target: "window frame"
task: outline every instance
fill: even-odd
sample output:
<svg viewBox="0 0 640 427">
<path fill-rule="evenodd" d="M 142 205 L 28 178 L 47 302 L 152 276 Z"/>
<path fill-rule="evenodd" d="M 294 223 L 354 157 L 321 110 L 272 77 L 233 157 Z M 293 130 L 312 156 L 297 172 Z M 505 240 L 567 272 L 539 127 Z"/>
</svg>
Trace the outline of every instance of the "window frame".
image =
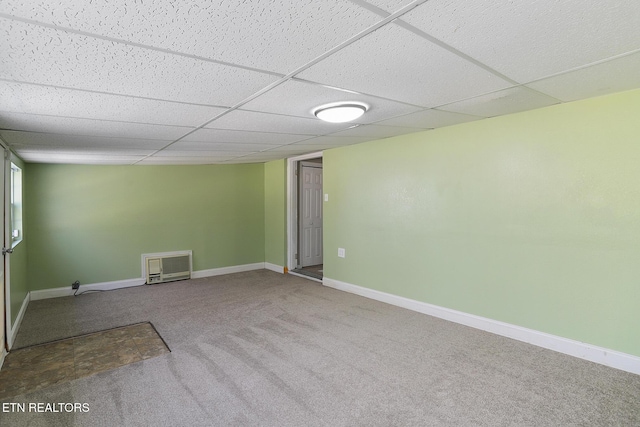
<svg viewBox="0 0 640 427">
<path fill-rule="evenodd" d="M 23 169 L 11 160 L 10 162 L 10 213 L 10 221 L 11 227 L 10 231 L 11 239 L 11 248 L 15 248 L 24 239 L 23 214 Z M 17 236 L 14 236 L 17 230 Z"/>
</svg>

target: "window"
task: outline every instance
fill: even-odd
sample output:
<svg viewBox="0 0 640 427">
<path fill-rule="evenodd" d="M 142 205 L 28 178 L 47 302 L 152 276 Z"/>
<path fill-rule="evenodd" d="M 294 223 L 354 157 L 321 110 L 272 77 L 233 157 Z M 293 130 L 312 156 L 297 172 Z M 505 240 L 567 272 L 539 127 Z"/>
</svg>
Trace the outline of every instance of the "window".
<svg viewBox="0 0 640 427">
<path fill-rule="evenodd" d="M 23 239 L 22 208 L 22 169 L 13 163 L 11 163 L 11 227 L 12 247 L 14 247 Z"/>
</svg>

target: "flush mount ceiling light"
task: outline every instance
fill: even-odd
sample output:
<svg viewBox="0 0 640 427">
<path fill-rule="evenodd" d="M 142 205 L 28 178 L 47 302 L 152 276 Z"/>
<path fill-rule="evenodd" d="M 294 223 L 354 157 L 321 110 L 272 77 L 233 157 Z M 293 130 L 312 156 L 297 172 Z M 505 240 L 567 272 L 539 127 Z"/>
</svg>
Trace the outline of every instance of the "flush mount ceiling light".
<svg viewBox="0 0 640 427">
<path fill-rule="evenodd" d="M 313 113 L 316 117 L 324 121 L 332 123 L 345 123 L 356 119 L 363 115 L 368 110 L 368 106 L 364 104 L 355 102 L 345 102 L 339 103 L 327 104 L 316 108 Z"/>
</svg>

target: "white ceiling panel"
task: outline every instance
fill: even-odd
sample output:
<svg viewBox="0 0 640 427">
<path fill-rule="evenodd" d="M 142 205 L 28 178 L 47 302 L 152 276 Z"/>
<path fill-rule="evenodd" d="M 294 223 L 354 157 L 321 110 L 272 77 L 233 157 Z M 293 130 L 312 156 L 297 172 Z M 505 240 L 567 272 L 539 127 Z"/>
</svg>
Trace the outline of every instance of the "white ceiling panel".
<svg viewBox="0 0 640 427">
<path fill-rule="evenodd" d="M 335 146 L 350 145 L 365 142 L 371 140 L 371 137 L 361 136 L 342 136 L 326 135 L 312 138 L 304 141 L 297 142 L 296 145 L 302 146 L 303 145 L 312 145 Z"/>
<path fill-rule="evenodd" d="M 422 129 L 376 125 L 361 125 L 347 130 L 335 133 L 331 136 L 346 136 L 367 137 L 371 140 L 379 139 L 422 131 Z"/>
<path fill-rule="evenodd" d="M 419 129 L 429 129 L 443 127 L 481 119 L 481 117 L 466 114 L 462 114 L 432 109 L 422 111 L 378 122 L 375 124 L 393 126 L 401 126 Z"/>
<path fill-rule="evenodd" d="M 309 139 L 309 135 L 302 135 L 278 133 L 272 133 L 232 130 L 211 129 L 202 128 L 190 134 L 181 140 L 185 142 L 229 143 L 246 144 L 280 145 L 294 142 Z"/>
<path fill-rule="evenodd" d="M 218 1 L 214 2 L 203 0 L 183 2 L 160 0 L 137 1 L 119 0 L 104 2 L 84 2 L 70 0 L 27 2 L 19 0 L 4 0 L 3 11 L 12 15 L 108 37 L 256 68 L 287 74 L 378 21 L 380 17 L 347 0 L 291 0 Z"/>
<path fill-rule="evenodd" d="M 23 147 L 38 148 L 42 146 L 47 147 L 56 146 L 54 147 L 92 148 L 101 147 L 99 148 L 112 150 L 121 149 L 131 149 L 156 150 L 168 145 L 171 141 L 148 139 L 122 138 L 116 138 L 101 136 L 87 136 L 26 132 L 10 131 L 2 130 L 0 134 L 5 141 L 13 147 Z"/>
<path fill-rule="evenodd" d="M 275 152 L 270 150 L 270 151 L 259 152 L 236 157 L 232 160 L 241 159 L 259 159 L 272 160 L 283 159 L 283 153 Z"/>
<path fill-rule="evenodd" d="M 524 83 L 640 48 L 638 24 L 640 20 L 640 2 L 633 0 L 602 1 L 598 0 L 548 0 L 526 1 L 498 0 L 453 0 L 449 1 L 429 1 L 403 16 L 402 20 L 412 25 L 519 82 Z"/>
<path fill-rule="evenodd" d="M 152 124 L 158 124 L 182 126 L 198 126 L 226 110 L 221 108 L 145 99 L 36 85 L 11 83 L 0 81 L 0 111 L 4 111 L 33 114 L 56 115 L 68 117 L 85 118 L 111 120 Z"/>
<path fill-rule="evenodd" d="M 232 157 L 226 156 L 202 157 L 148 157 L 140 160 L 135 164 L 142 165 L 178 165 L 201 164 L 216 164 L 223 163 L 232 158 Z"/>
<path fill-rule="evenodd" d="M 84 164 L 107 165 L 111 164 L 115 165 L 132 164 L 142 159 L 142 156 L 113 155 L 72 153 L 66 152 L 47 152 L 49 153 L 26 151 L 22 151 L 17 154 L 26 162 L 39 163 Z"/>
<path fill-rule="evenodd" d="M 640 52 L 616 59 L 532 83 L 526 85 L 542 92 L 548 94 L 564 101 L 570 101 L 608 94 L 615 92 L 633 89 L 640 87 Z"/>
<path fill-rule="evenodd" d="M 325 149 L 321 146 L 313 146 L 293 144 L 291 145 L 283 146 L 268 150 L 264 153 L 281 153 L 287 156 L 306 154 L 315 152 Z"/>
<path fill-rule="evenodd" d="M 0 52 L 0 78 L 74 88 L 161 99 L 230 107 L 277 79 L 270 75 L 193 59 L 128 45 L 0 18 Z"/>
<path fill-rule="evenodd" d="M 398 10 L 402 7 L 408 5 L 413 0 L 366 0 L 366 3 L 370 4 L 389 13 L 392 13 Z M 364 3 L 364 0 L 356 0 L 355 3 Z"/>
<path fill-rule="evenodd" d="M 320 151 L 340 147 L 345 145 L 338 145 L 316 144 L 301 144 L 298 143 L 279 147 L 269 150 L 270 152 L 302 153 L 302 154 Z"/>
<path fill-rule="evenodd" d="M 391 117 L 420 110 L 419 107 L 387 100 L 375 97 L 315 84 L 293 80 L 289 80 L 244 105 L 242 109 L 296 116 L 314 119 L 313 111 L 318 107 L 325 104 L 337 102 L 356 101 L 366 104 L 370 109 L 360 118 L 353 122 L 358 123 L 371 123 Z"/>
<path fill-rule="evenodd" d="M 112 149 L 101 147 L 73 147 L 52 145 L 50 146 L 46 146 L 30 147 L 26 149 L 22 149 L 21 147 L 15 147 L 19 155 L 28 153 L 31 154 L 59 154 L 82 155 L 99 156 L 103 155 L 108 156 L 116 156 L 137 157 L 141 158 L 153 154 L 155 150 L 151 150 L 124 148 L 112 148 Z"/>
<path fill-rule="evenodd" d="M 517 87 L 503 90 L 443 106 L 441 109 L 448 111 L 471 115 L 486 117 L 491 117 L 544 107 L 560 103 L 555 99 L 526 88 L 527 87 Z"/>
<path fill-rule="evenodd" d="M 352 124 L 339 124 L 323 122 L 315 118 L 307 118 L 257 112 L 239 110 L 235 110 L 213 121 L 205 127 L 209 128 L 231 130 L 245 130 L 259 132 L 281 132 L 302 135 L 320 135 L 348 128 Z"/>
<path fill-rule="evenodd" d="M 10 113 L 0 112 L 0 128 L 10 130 L 51 133 L 72 134 L 94 136 L 108 136 L 126 138 L 172 139 L 180 137 L 192 129 L 188 127 L 181 127 L 98 120 L 27 114 L 19 113 Z"/>
<path fill-rule="evenodd" d="M 193 142 L 180 140 L 166 149 L 166 151 L 172 151 L 176 150 L 185 151 L 209 151 L 209 150 L 221 152 L 226 152 L 230 151 L 237 152 L 249 152 L 260 151 L 276 147 L 283 144 L 277 144 L 271 145 L 267 144 L 235 143 L 221 143 Z"/>
<path fill-rule="evenodd" d="M 182 150 L 170 148 L 154 154 L 154 157 L 190 158 L 227 158 L 239 156 L 247 154 L 247 151 L 227 151 L 205 150 Z"/>
<path fill-rule="evenodd" d="M 262 163 L 282 159 L 285 157 L 282 153 L 272 153 L 267 152 L 263 153 L 258 153 L 250 155 L 230 159 L 224 162 L 226 164 L 255 163 Z"/>
<path fill-rule="evenodd" d="M 316 82 L 353 90 L 425 107 L 434 107 L 462 99 L 508 87 L 510 83 L 489 73 L 485 70 L 414 34 L 395 25 L 390 25 L 381 28 L 299 74 L 298 77 Z"/>
</svg>

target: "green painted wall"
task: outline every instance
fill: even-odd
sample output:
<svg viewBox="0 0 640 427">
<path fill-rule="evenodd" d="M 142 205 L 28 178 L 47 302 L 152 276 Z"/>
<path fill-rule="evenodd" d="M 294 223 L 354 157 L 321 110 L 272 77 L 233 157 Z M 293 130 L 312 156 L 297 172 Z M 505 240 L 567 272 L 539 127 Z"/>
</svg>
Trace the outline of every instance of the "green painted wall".
<svg viewBox="0 0 640 427">
<path fill-rule="evenodd" d="M 193 267 L 195 271 L 264 261 L 264 164 L 184 166 L 94 166 L 29 164 L 26 182 L 26 224 L 29 239 L 28 260 L 29 265 L 28 280 L 30 290 L 70 286 L 75 279 L 85 284 L 141 277 L 141 253 L 193 249 Z"/>
<path fill-rule="evenodd" d="M 287 160 L 278 160 L 269 162 L 264 165 L 264 180 L 265 204 L 264 208 L 265 216 L 265 262 L 284 267 L 286 264 L 286 177 Z"/>
<path fill-rule="evenodd" d="M 640 91 L 634 91 L 326 151 L 324 155 L 324 190 L 331 200 L 325 204 L 325 273 L 326 277 L 640 356 L 640 119 Z M 346 248 L 346 259 L 337 258 L 337 247 Z"/>
<path fill-rule="evenodd" d="M 14 249 L 13 253 L 9 257 L 10 293 L 12 326 L 16 319 L 28 292 L 27 271 L 27 246 L 26 227 L 23 227 L 23 239 Z M 27 173 L 25 164 L 19 158 L 12 154 L 11 161 L 22 169 L 23 180 L 26 177 Z M 23 198 L 23 213 L 25 209 L 24 196 Z M 24 181 L 23 183 L 23 197 L 24 195 Z"/>
</svg>

